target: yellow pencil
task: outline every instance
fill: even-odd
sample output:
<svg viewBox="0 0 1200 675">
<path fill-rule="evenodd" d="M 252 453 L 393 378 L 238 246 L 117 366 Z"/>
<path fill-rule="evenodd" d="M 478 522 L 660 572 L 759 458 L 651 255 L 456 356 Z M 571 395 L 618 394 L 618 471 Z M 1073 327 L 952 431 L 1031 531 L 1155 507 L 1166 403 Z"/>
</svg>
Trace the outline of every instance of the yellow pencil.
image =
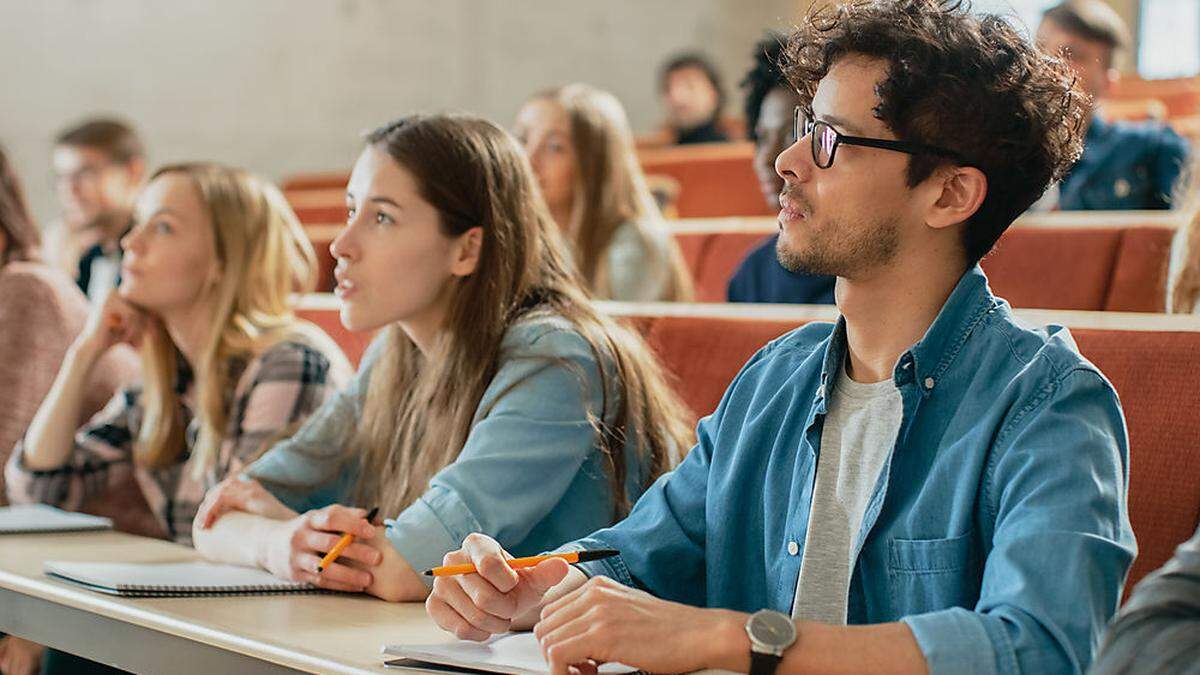
<svg viewBox="0 0 1200 675">
<path fill-rule="evenodd" d="M 607 549 L 596 549 L 598 550 L 577 551 L 511 559 L 507 561 L 508 565 L 513 568 L 523 568 L 532 567 L 546 560 L 555 558 L 562 559 L 569 563 L 587 562 L 602 559 L 619 555 L 619 551 Z M 454 565 L 437 567 L 423 572 L 428 576 L 450 576 L 477 573 L 477 570 L 473 564 Z"/>
<path fill-rule="evenodd" d="M 349 545 L 355 541 L 355 536 L 347 532 L 324 557 L 319 563 L 317 571 L 320 573 L 326 568 L 332 564 Z M 375 507 L 367 514 L 366 519 L 369 523 L 375 518 L 379 509 Z"/>
</svg>

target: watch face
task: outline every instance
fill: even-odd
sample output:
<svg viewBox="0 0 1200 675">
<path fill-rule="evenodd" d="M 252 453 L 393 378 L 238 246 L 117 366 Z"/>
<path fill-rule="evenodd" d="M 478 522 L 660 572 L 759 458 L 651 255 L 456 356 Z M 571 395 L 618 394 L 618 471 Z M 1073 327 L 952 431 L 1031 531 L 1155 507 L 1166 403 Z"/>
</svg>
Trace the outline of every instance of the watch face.
<svg viewBox="0 0 1200 675">
<path fill-rule="evenodd" d="M 791 619 L 782 613 L 771 611 L 762 611 L 753 615 L 748 627 L 751 638 L 757 642 L 770 647 L 781 649 L 788 647 L 794 641 L 796 633 L 795 625 Z"/>
</svg>

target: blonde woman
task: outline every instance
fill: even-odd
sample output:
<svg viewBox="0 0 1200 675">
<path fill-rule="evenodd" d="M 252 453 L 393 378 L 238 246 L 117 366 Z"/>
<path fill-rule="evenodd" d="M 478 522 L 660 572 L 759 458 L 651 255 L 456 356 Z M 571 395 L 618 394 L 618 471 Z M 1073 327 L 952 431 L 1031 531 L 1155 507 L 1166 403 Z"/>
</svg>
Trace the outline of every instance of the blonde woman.
<svg viewBox="0 0 1200 675">
<path fill-rule="evenodd" d="M 279 576 L 345 591 L 364 591 L 389 600 L 419 601 L 429 592 L 421 571 L 437 564 L 475 527 L 491 533 L 520 552 L 537 553 L 572 535 L 615 522 L 655 478 L 672 467 L 691 437 L 683 411 L 642 339 L 598 312 L 583 288 L 556 227 L 538 193 L 529 165 L 513 137 L 489 122 L 466 116 L 407 117 L 371 133 L 347 187 L 347 224 L 333 244 L 343 325 L 354 331 L 384 329 L 368 351 L 354 384 L 323 407 L 293 438 L 274 447 L 237 480 L 229 480 L 209 495 L 196 520 L 196 548 L 210 558 L 262 567 Z M 318 573 L 317 562 L 345 531 L 361 537 L 335 564 Z M 372 505 L 388 520 L 385 529 L 363 519 Z"/>
<path fill-rule="evenodd" d="M 191 522 L 207 488 L 248 462 L 264 445 L 296 426 L 350 376 L 349 366 L 336 346 L 316 328 L 293 318 L 290 294 L 312 282 L 315 257 L 294 215 L 277 189 L 247 173 L 210 164 L 189 164 L 164 167 L 154 175 L 138 200 L 135 226 L 123 239 L 122 284 L 90 315 L 86 327 L 70 347 L 52 387 L 6 466 L 7 491 L 12 502 L 44 502 L 72 509 L 86 499 L 123 485 L 132 473 L 163 530 L 178 543 L 191 541 Z M 77 431 L 87 375 L 102 357 L 122 341 L 141 346 L 142 383 L 115 395 L 104 409 Z"/>
<path fill-rule="evenodd" d="M 1169 313 L 1200 314 L 1200 158 L 1193 165 L 1188 177 L 1182 179 L 1175 202 L 1185 205 L 1182 212 L 1187 214 L 1184 222 L 1180 224 L 1172 244 L 1168 274 L 1166 306 Z"/>
<path fill-rule="evenodd" d="M 597 298 L 630 301 L 689 301 L 692 297 L 692 283 L 680 252 L 649 190 L 637 157 L 630 127 L 621 103 L 612 94 L 583 84 L 572 84 L 536 95 L 521 108 L 513 131 L 525 148 L 552 216 L 571 243 L 575 259 L 591 291 Z"/>
</svg>

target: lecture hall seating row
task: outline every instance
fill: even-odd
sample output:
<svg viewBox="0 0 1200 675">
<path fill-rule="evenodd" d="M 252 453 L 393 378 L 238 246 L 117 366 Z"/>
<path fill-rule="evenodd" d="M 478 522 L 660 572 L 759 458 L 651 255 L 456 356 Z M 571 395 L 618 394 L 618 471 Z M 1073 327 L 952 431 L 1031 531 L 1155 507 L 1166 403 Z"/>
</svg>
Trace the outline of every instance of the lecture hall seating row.
<svg viewBox="0 0 1200 675">
<path fill-rule="evenodd" d="M 1190 405 L 1200 398 L 1200 318 L 1187 316 L 1143 315 L 1109 312 L 1067 312 L 1040 310 L 1018 310 L 1019 318 L 1037 326 L 1055 322 L 1070 327 L 1083 354 L 1103 371 L 1118 391 L 1128 422 L 1130 446 L 1130 512 L 1140 551 L 1125 590 L 1169 559 L 1174 547 L 1191 536 L 1200 521 L 1200 445 L 1200 421 Z M 835 319 L 837 309 L 827 306 L 602 303 L 605 311 L 622 318 L 644 334 L 675 381 L 678 390 L 696 419 L 712 411 L 736 372 L 753 353 L 770 340 L 808 321 Z M 338 322 L 334 297 L 316 294 L 304 298 L 301 314 L 331 333 L 356 363 L 370 337 L 350 334 Z"/>
</svg>

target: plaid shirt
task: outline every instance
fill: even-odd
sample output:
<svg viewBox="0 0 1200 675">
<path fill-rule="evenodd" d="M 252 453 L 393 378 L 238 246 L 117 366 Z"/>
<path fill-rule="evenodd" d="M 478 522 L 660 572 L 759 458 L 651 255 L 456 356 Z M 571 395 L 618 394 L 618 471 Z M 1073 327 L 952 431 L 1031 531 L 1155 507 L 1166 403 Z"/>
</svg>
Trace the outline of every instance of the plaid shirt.
<svg viewBox="0 0 1200 675">
<path fill-rule="evenodd" d="M 334 360 L 318 349 L 298 342 L 287 341 L 276 344 L 247 363 L 234 364 L 237 377 L 225 433 L 215 464 L 197 479 L 188 461 L 201 425 L 194 413 L 191 393 L 193 376 L 181 358 L 177 390 L 181 393 L 179 411 L 185 423 L 185 449 L 176 463 L 166 468 L 149 468 L 134 462 L 134 446 L 144 414 L 140 386 L 121 391 L 76 434 L 74 450 L 62 468 L 46 471 L 27 470 L 22 460 L 24 441 L 18 443 L 6 467 L 5 474 L 10 501 L 47 503 L 72 511 L 86 500 L 125 483 L 132 473 L 155 517 L 173 540 L 190 545 L 192 521 L 207 489 L 253 460 L 267 444 L 292 431 L 350 378 L 349 368 L 340 354 Z"/>
</svg>

